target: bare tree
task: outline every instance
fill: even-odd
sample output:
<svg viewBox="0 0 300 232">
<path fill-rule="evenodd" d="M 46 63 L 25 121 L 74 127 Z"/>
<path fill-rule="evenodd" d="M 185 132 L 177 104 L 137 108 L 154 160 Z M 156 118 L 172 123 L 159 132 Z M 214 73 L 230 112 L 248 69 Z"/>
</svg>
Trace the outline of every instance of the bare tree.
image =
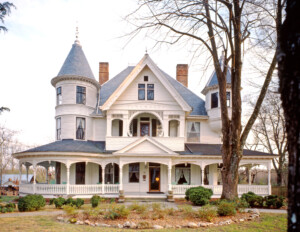
<svg viewBox="0 0 300 232">
<path fill-rule="evenodd" d="M 288 171 L 289 169 L 288 182 L 288 231 L 300 231 L 300 167 L 300 106 L 300 67 L 299 63 L 300 59 L 300 0 L 288 0 L 286 8 L 286 17 L 279 35 L 279 40 L 278 53 L 277 57 L 279 70 L 280 88 L 281 97 L 286 123 L 286 127 L 288 143 L 289 162 Z"/>
<path fill-rule="evenodd" d="M 142 0 L 140 5 L 137 10 L 128 16 L 127 20 L 137 27 L 131 34 L 133 37 L 142 31 L 146 31 L 152 37 L 157 34 L 159 36 L 158 43 L 174 44 L 186 39 L 190 42 L 203 45 L 212 58 L 217 77 L 218 78 L 222 125 L 222 136 L 223 140 L 222 151 L 223 168 L 222 169 L 222 179 L 223 185 L 222 198 L 231 199 L 237 197 L 238 171 L 239 164 L 242 157 L 242 151 L 251 128 L 254 123 L 267 90 L 276 64 L 275 54 L 274 54 L 254 110 L 243 131 L 241 124 L 241 98 L 242 62 L 243 44 L 257 27 L 271 23 L 275 35 L 281 26 L 282 16 L 282 0 L 278 0 L 272 5 L 273 1 L 257 0 L 250 1 L 244 0 L 202 0 L 163 0 L 159 1 L 153 0 Z M 226 101 L 226 76 L 229 66 L 231 66 L 231 88 L 233 101 L 231 118 L 229 118 Z M 222 67 L 219 61 L 222 52 L 224 52 L 224 61 Z M 261 19 L 262 18 L 271 18 L 271 22 L 264 23 Z"/>
<path fill-rule="evenodd" d="M 15 8 L 14 4 L 9 2 L 2 2 L 4 3 L 0 3 L 0 21 L 3 25 L 4 23 L 4 18 L 10 14 L 11 12 L 11 8 Z M 5 26 L 1 25 L 0 26 L 0 32 L 3 31 L 7 31 L 7 28 Z"/>
<path fill-rule="evenodd" d="M 1 147 L 0 154 L 0 174 L 1 182 L 0 189 L 2 189 L 3 179 L 3 173 L 4 171 L 8 166 L 10 162 L 10 160 L 7 156 L 8 150 L 9 145 L 13 139 L 13 137 L 15 134 L 15 132 L 6 128 L 2 126 L 0 126 L 0 149 Z"/>
<path fill-rule="evenodd" d="M 278 158 L 273 158 L 273 165 L 275 169 L 277 176 L 277 185 L 280 186 L 283 184 L 283 173 L 287 159 L 287 137 L 285 129 L 285 120 L 283 112 L 283 109 L 281 105 L 280 96 L 278 93 L 269 91 L 266 96 L 259 112 L 256 124 L 252 128 L 254 139 L 261 148 L 269 153 L 274 155 L 278 155 Z"/>
</svg>

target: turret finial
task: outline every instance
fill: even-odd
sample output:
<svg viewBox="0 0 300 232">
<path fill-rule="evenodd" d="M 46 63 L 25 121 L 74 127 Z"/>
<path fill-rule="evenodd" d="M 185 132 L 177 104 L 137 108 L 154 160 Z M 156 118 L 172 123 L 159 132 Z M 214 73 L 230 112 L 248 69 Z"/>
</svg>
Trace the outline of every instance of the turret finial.
<svg viewBox="0 0 300 232">
<path fill-rule="evenodd" d="M 79 44 L 80 46 L 79 37 L 79 33 L 78 26 L 78 22 L 76 22 L 76 29 L 75 36 L 76 40 L 75 38 L 75 44 Z"/>
</svg>

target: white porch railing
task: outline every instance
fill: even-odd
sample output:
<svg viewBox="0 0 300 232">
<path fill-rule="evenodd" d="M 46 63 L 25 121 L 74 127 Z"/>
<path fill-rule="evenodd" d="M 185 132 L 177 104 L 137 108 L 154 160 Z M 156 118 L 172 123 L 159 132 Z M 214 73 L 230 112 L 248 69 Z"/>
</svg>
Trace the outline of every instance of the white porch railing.
<svg viewBox="0 0 300 232">
<path fill-rule="evenodd" d="M 70 185 L 69 188 L 69 193 L 72 194 L 102 194 L 102 185 L 100 184 L 96 185 Z"/>
<path fill-rule="evenodd" d="M 104 189 L 105 193 L 119 193 L 119 184 L 105 184 L 105 185 Z"/>
<path fill-rule="evenodd" d="M 19 191 L 20 193 L 31 194 L 33 193 L 33 184 L 21 184 L 19 188 Z"/>
<path fill-rule="evenodd" d="M 66 184 L 36 184 L 36 194 L 51 194 L 49 195 L 58 194 L 65 194 L 66 192 Z"/>
<path fill-rule="evenodd" d="M 250 191 L 256 193 L 254 194 L 263 195 L 268 195 L 269 193 L 269 186 L 267 185 L 238 185 L 238 194 L 240 195 L 244 193 L 246 193 Z M 187 189 L 191 188 L 192 187 L 196 187 L 200 185 L 172 185 L 172 189 L 174 194 L 177 195 L 184 195 Z M 207 188 L 212 189 L 213 193 L 213 195 L 221 195 L 222 193 L 222 185 L 204 185 L 203 187 Z"/>
<path fill-rule="evenodd" d="M 67 185 L 65 184 L 36 184 L 35 187 L 35 192 L 36 194 L 49 195 L 60 195 L 67 194 Z M 92 185 L 69 185 L 69 194 L 76 195 L 86 195 L 99 194 L 103 194 L 102 189 L 102 185 L 100 184 L 96 184 Z M 105 184 L 104 187 L 104 193 L 114 194 L 118 194 L 119 192 L 119 184 Z M 34 184 L 20 184 L 20 188 L 19 192 L 21 193 L 28 194 L 34 194 Z"/>
</svg>

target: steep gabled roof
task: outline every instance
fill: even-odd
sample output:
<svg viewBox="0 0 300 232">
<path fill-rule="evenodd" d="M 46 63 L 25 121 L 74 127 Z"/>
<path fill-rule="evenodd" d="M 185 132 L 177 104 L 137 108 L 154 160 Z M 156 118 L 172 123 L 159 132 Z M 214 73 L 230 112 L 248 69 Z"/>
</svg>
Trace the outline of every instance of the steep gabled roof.
<svg viewBox="0 0 300 232">
<path fill-rule="evenodd" d="M 169 75 L 162 70 L 160 68 L 160 72 L 165 76 L 168 81 L 175 89 L 178 93 L 183 99 L 192 109 L 190 115 L 205 115 L 206 117 L 207 113 L 205 107 L 205 102 L 198 96 Z M 99 105 L 102 106 L 108 99 L 116 90 L 133 70 L 136 66 L 129 66 L 113 78 L 101 86 L 100 97 L 100 101 Z"/>
<path fill-rule="evenodd" d="M 95 78 L 90 67 L 85 55 L 80 44 L 78 40 L 76 40 L 71 49 L 64 63 L 57 76 L 71 75 L 78 76 L 87 77 L 92 79 L 96 79 Z"/>
<path fill-rule="evenodd" d="M 174 99 L 183 110 L 188 112 L 192 110 L 191 108 L 184 100 L 181 96 L 167 80 L 165 76 L 163 75 L 161 71 L 157 66 L 152 60 L 148 54 L 145 54 L 143 58 L 141 60 L 134 68 L 131 72 L 117 88 L 114 92 L 101 107 L 102 110 L 108 110 L 112 105 L 121 95 L 145 67 L 148 67 L 154 74 L 161 83 Z"/>
</svg>

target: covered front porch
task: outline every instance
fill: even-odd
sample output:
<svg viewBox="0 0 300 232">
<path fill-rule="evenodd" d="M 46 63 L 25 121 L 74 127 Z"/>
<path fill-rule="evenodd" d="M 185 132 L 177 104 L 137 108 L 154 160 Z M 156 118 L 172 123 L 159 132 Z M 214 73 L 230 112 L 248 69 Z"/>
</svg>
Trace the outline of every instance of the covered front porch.
<svg viewBox="0 0 300 232">
<path fill-rule="evenodd" d="M 64 163 L 56 161 L 44 161 L 37 163 L 30 164 L 29 162 L 24 163 L 28 174 L 29 167 L 33 169 L 33 177 L 32 181 L 28 180 L 20 184 L 20 196 L 31 194 L 40 194 L 47 198 L 51 198 L 59 196 L 89 198 L 94 195 L 98 195 L 109 198 L 118 198 L 121 190 L 126 198 L 166 198 L 171 191 L 175 198 L 183 198 L 187 189 L 194 187 L 201 186 L 212 189 L 213 193 L 213 198 L 220 198 L 222 191 L 222 184 L 220 180 L 220 168 L 223 166 L 215 161 L 186 160 L 166 158 L 161 158 L 161 162 L 156 162 L 157 158 L 144 157 L 128 158 L 120 157 L 114 163 L 77 162 L 70 162 Z M 238 192 L 239 196 L 250 191 L 262 196 L 271 194 L 270 173 L 270 168 L 267 162 L 262 163 L 267 166 L 268 174 L 268 185 L 255 185 L 251 183 L 251 168 L 248 183 L 238 185 Z M 36 170 L 39 165 L 46 169 L 46 181 L 37 183 L 36 178 Z M 49 178 L 49 170 L 56 175 Z M 247 161 L 241 163 L 241 167 L 247 163 Z"/>
</svg>

